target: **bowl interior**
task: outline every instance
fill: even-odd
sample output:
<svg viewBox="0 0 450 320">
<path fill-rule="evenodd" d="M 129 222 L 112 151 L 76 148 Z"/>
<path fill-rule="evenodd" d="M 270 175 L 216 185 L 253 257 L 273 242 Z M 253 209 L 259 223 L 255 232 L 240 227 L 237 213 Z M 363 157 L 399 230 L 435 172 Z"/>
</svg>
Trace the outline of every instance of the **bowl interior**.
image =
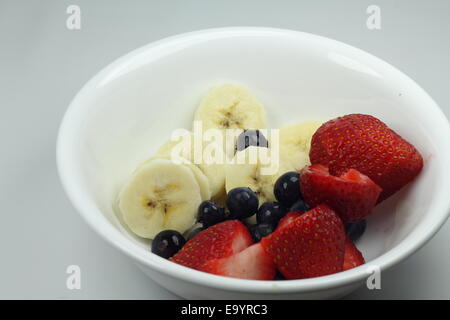
<svg viewBox="0 0 450 320">
<path fill-rule="evenodd" d="M 153 259 L 148 251 L 149 241 L 136 237 L 125 227 L 115 209 L 117 195 L 124 182 L 139 163 L 153 155 L 159 146 L 169 139 L 173 130 L 179 128 L 191 129 L 194 111 L 201 98 L 210 87 L 225 83 L 233 83 L 245 86 L 261 101 L 267 110 L 268 126 L 272 128 L 309 119 L 326 120 L 349 113 L 366 113 L 376 116 L 417 147 L 425 159 L 425 168 L 415 182 L 376 208 L 376 213 L 368 220 L 368 229 L 358 244 L 368 262 L 381 256 L 400 244 L 409 236 L 419 236 L 428 228 L 434 228 L 442 213 L 437 206 L 449 205 L 442 192 L 447 186 L 441 171 L 445 166 L 444 159 L 448 158 L 448 124 L 439 109 L 427 95 L 408 78 L 382 61 L 359 50 L 334 41 L 302 33 L 267 29 L 230 29 L 211 32 L 200 32 L 177 37 L 144 47 L 116 61 L 90 81 L 74 100 L 66 116 L 59 141 L 64 160 L 61 172 L 71 183 L 72 200 L 92 209 L 82 211 L 96 221 L 98 228 L 108 225 L 113 226 L 131 247 L 145 248 L 146 259 Z"/>
</svg>

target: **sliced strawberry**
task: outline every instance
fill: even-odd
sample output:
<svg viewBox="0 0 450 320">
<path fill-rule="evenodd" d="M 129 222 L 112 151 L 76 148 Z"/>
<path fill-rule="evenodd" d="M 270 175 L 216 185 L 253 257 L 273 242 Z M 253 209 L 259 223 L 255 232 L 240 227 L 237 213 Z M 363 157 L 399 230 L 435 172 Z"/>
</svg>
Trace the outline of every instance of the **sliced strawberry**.
<svg viewBox="0 0 450 320">
<path fill-rule="evenodd" d="M 260 242 L 249 247 L 238 253 L 231 256 L 219 259 L 208 260 L 199 270 L 218 275 L 236 278 L 259 280 L 273 280 L 275 276 L 276 270 L 275 265 L 271 257 L 262 247 Z"/>
<path fill-rule="evenodd" d="M 301 172 L 301 188 L 303 196 L 306 202 L 313 207 L 323 203 L 327 204 L 337 212 L 343 221 L 353 222 L 361 220 L 370 215 L 382 190 L 368 177 L 353 169 L 348 170 L 339 177 L 330 175 L 328 168 L 319 164 L 303 168 Z"/>
<path fill-rule="evenodd" d="M 392 195 L 415 178 L 424 166 L 422 157 L 415 147 L 405 140 L 381 121 L 373 116 L 361 114 L 351 114 L 325 122 L 314 134 L 311 141 L 310 158 L 312 164 L 322 164 L 328 166 L 331 174 L 339 176 L 351 168 L 355 169 L 367 176 L 383 189 L 378 200 L 380 202 Z"/>
<path fill-rule="evenodd" d="M 345 233 L 342 221 L 339 217 L 331 208 L 326 205 L 320 205 L 296 218 L 288 224 L 261 240 L 261 243 L 264 248 L 272 257 L 279 271 L 288 279 L 296 279 L 316 277 L 331 274 L 342 271 L 344 253 Z"/>
<path fill-rule="evenodd" d="M 294 220 L 303 214 L 303 212 L 295 211 L 287 213 L 283 218 L 281 218 L 278 224 L 277 229 L 278 230 L 284 227 L 289 224 Z"/>
<path fill-rule="evenodd" d="M 346 238 L 345 246 L 345 250 L 343 267 L 343 271 L 351 269 L 356 267 L 365 263 L 364 257 L 363 256 L 349 237 Z"/>
<path fill-rule="evenodd" d="M 232 255 L 241 251 L 253 244 L 252 238 L 248 230 L 243 223 L 237 220 L 231 220 L 219 223 L 204 230 L 197 234 L 183 246 L 181 250 L 171 258 L 172 261 L 185 266 L 196 269 L 200 268 L 206 261 L 226 257 Z"/>
</svg>

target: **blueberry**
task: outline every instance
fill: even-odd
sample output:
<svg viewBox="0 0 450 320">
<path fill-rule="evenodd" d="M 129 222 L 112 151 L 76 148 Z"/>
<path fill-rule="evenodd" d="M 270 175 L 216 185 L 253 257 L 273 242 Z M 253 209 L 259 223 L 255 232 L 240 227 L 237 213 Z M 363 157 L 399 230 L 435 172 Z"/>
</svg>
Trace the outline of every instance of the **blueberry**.
<svg viewBox="0 0 450 320">
<path fill-rule="evenodd" d="M 191 239 L 200 232 L 204 230 L 204 228 L 203 227 L 199 227 L 194 229 L 188 234 L 187 239 L 188 240 L 190 240 Z"/>
<path fill-rule="evenodd" d="M 365 231 L 367 224 L 366 220 L 360 220 L 360 221 L 353 223 L 348 222 L 344 223 L 345 230 L 347 234 L 353 242 L 357 241 L 363 234 Z"/>
<path fill-rule="evenodd" d="M 238 187 L 240 188 L 235 188 L 229 191 L 227 195 L 226 204 L 230 212 L 230 217 L 233 219 L 242 219 L 247 218 L 251 216 L 257 212 L 259 203 L 256 195 L 250 188 L 244 187 Z"/>
<path fill-rule="evenodd" d="M 300 174 L 297 172 L 287 172 L 280 176 L 277 180 L 274 186 L 274 194 L 277 200 L 281 203 L 287 207 L 292 206 L 297 200 L 301 199 L 300 186 Z"/>
<path fill-rule="evenodd" d="M 256 215 L 256 219 L 258 224 L 265 223 L 274 224 L 272 225 L 277 225 L 278 221 L 287 213 L 287 209 L 284 206 L 277 202 L 266 202 L 261 205 Z"/>
<path fill-rule="evenodd" d="M 198 209 L 198 213 L 197 218 L 198 222 L 202 223 L 204 227 L 208 227 L 223 221 L 225 220 L 225 209 L 221 206 L 211 201 L 205 201 L 200 204 Z"/>
<path fill-rule="evenodd" d="M 303 213 L 308 211 L 311 209 L 310 206 L 303 200 L 301 199 L 299 200 L 293 204 L 291 208 L 290 207 L 290 212 L 294 211 L 298 211 Z"/>
<path fill-rule="evenodd" d="M 241 151 L 245 149 L 250 146 L 268 147 L 268 142 L 267 140 L 262 133 L 258 130 L 244 130 L 238 137 L 236 147 L 237 151 Z"/>
<path fill-rule="evenodd" d="M 152 252 L 164 258 L 170 258 L 180 250 L 186 242 L 183 236 L 178 232 L 174 230 L 165 230 L 158 233 L 152 242 L 151 249 Z"/>
<path fill-rule="evenodd" d="M 255 242 L 259 242 L 263 237 L 267 236 L 272 233 L 275 229 L 275 225 L 268 223 L 260 223 L 262 224 L 257 224 L 250 226 L 249 230 Z"/>
</svg>

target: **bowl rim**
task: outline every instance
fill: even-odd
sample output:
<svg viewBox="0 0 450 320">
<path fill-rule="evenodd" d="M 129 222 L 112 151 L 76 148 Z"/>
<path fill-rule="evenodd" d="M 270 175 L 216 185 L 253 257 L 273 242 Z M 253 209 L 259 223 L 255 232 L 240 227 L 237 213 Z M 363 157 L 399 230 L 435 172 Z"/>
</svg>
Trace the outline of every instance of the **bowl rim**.
<svg viewBox="0 0 450 320">
<path fill-rule="evenodd" d="M 58 173 L 64 190 L 70 201 L 77 211 L 89 226 L 108 242 L 139 263 L 167 276 L 198 285 L 227 290 L 252 293 L 261 293 L 274 294 L 307 292 L 327 290 L 360 282 L 369 276 L 368 267 L 377 266 L 383 271 L 405 259 L 425 245 L 446 221 L 450 213 L 450 198 L 435 205 L 436 214 L 437 218 L 424 230 L 416 229 L 402 240 L 398 245 L 364 265 L 350 270 L 326 276 L 306 279 L 279 281 L 265 281 L 238 279 L 218 276 L 198 271 L 173 263 L 137 246 L 123 236 L 121 232 L 109 224 L 105 224 L 98 214 L 106 220 L 98 209 L 87 204 L 80 192 L 80 188 L 73 182 L 73 167 L 70 163 L 70 145 L 64 142 L 72 134 L 75 115 L 79 112 L 80 106 L 78 102 L 82 96 L 94 89 L 106 76 L 138 55 L 163 48 L 190 38 L 206 38 L 227 37 L 235 35 L 257 35 L 272 34 L 296 36 L 302 38 L 310 38 L 335 46 L 363 57 L 380 68 L 393 72 L 399 80 L 408 83 L 420 94 L 430 102 L 427 106 L 442 128 L 442 139 L 450 147 L 450 125 L 443 112 L 428 94 L 414 81 L 396 68 L 384 61 L 362 50 L 335 40 L 312 34 L 299 31 L 285 29 L 261 27 L 225 27 L 199 30 L 172 36 L 147 44 L 126 54 L 109 64 L 89 80 L 73 98 L 63 118 L 59 128 L 56 145 L 56 158 Z M 442 175 L 447 177 L 447 185 L 450 189 L 450 172 Z M 442 151 L 450 158 L 450 148 Z"/>
</svg>

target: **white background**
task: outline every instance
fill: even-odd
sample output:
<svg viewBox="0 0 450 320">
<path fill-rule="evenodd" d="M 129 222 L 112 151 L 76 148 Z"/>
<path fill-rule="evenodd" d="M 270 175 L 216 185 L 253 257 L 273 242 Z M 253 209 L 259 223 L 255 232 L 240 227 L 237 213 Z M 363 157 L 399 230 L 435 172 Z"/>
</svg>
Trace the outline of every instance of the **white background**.
<svg viewBox="0 0 450 320">
<path fill-rule="evenodd" d="M 68 201 L 60 186 L 55 163 L 55 143 L 58 126 L 71 99 L 86 81 L 107 64 L 129 51 L 163 37 L 204 28 L 227 26 L 262 26 L 295 29 L 336 39 L 363 49 L 389 62 L 416 80 L 437 102 L 449 118 L 450 32 L 450 1 L 383 1 L 379 0 L 327 1 L 224 0 L 220 1 L 181 0 L 157 1 L 86 1 L 76 0 L 34 1 L 0 0 L 0 204 L 1 210 L 0 233 L 0 298 L 125 299 L 170 299 L 178 298 L 157 285 L 138 270 L 132 262 L 101 239 L 82 221 Z M 362 288 L 348 297 L 358 299 L 450 298 L 450 225 L 448 222 L 433 239 L 414 256 L 382 274 L 382 291 L 372 291 Z M 66 7 L 71 4 L 80 5 L 83 25 L 80 31 L 69 31 L 66 27 Z M 71 291 L 66 288 L 66 267 L 72 264 L 80 265 L 82 272 L 82 289 Z M 366 28 L 366 9 L 372 3 L 381 7 L 382 30 L 371 31 Z"/>
</svg>

